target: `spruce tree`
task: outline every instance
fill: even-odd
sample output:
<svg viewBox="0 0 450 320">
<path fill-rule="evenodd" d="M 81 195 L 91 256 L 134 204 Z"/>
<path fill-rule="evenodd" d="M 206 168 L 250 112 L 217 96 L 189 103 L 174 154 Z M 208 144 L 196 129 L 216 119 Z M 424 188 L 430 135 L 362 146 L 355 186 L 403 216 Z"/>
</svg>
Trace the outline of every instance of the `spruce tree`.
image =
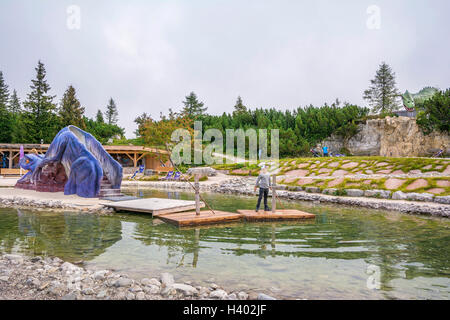
<svg viewBox="0 0 450 320">
<path fill-rule="evenodd" d="M 390 66 L 384 62 L 382 62 L 377 71 L 375 77 L 371 82 L 371 85 L 368 90 L 365 90 L 363 98 L 369 101 L 373 113 L 387 114 L 399 109 L 398 98 L 400 94 L 396 87 L 395 74 L 392 70 Z"/>
<path fill-rule="evenodd" d="M 17 115 L 21 113 L 22 111 L 21 103 L 16 91 L 17 90 L 13 90 L 13 92 L 10 98 L 9 104 L 9 108 L 10 112 L 14 115 Z"/>
<path fill-rule="evenodd" d="M 84 111 L 85 113 L 85 108 L 81 106 L 79 101 L 76 96 L 76 90 L 71 84 L 65 92 L 61 101 L 61 105 L 59 111 L 60 121 L 62 126 L 65 127 L 71 125 L 77 126 L 82 129 L 85 129 L 85 124 L 83 119 Z"/>
<path fill-rule="evenodd" d="M 195 93 L 191 92 L 188 96 L 185 97 L 186 101 L 183 101 L 184 106 L 182 112 L 184 114 L 188 116 L 188 117 L 195 118 L 205 113 L 208 107 L 204 107 L 204 103 L 203 102 L 199 102 L 197 97 Z"/>
<path fill-rule="evenodd" d="M 103 114 L 101 110 L 98 110 L 96 116 L 96 122 L 99 123 L 104 123 L 104 119 Z"/>
<path fill-rule="evenodd" d="M 9 90 L 3 76 L 3 74 L 0 70 L 0 142 L 8 143 L 11 142 L 11 128 L 12 130 L 11 121 L 11 114 L 8 109 L 9 101 Z"/>
<path fill-rule="evenodd" d="M 40 60 L 36 69 L 36 79 L 32 80 L 31 91 L 27 96 L 27 100 L 23 103 L 24 111 L 19 119 L 18 128 L 19 135 L 15 138 L 21 140 L 15 142 L 41 143 L 41 138 L 44 143 L 50 143 L 56 134 L 58 129 L 57 115 L 55 113 L 56 107 L 53 103 L 54 96 L 50 95 L 49 92 L 51 88 L 45 79 L 46 73 L 44 65 Z"/>
<path fill-rule="evenodd" d="M 117 107 L 113 99 L 111 98 L 110 98 L 105 114 L 107 121 L 108 124 L 117 124 L 118 120 L 118 114 Z"/>
<path fill-rule="evenodd" d="M 247 112 L 247 109 L 245 105 L 243 105 L 242 97 L 238 96 L 236 103 L 234 107 L 233 115 L 241 114 Z"/>
</svg>

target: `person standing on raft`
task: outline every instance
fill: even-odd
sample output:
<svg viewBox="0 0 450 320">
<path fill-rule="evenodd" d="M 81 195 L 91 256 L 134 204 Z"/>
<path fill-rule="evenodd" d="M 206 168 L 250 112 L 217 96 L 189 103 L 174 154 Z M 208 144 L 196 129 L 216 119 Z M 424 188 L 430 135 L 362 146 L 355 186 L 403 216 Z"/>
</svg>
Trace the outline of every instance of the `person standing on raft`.
<svg viewBox="0 0 450 320">
<path fill-rule="evenodd" d="M 256 181 L 256 186 L 255 184 L 254 190 L 256 191 L 259 186 L 259 194 L 256 209 L 255 211 L 258 212 L 261 204 L 262 197 L 264 197 L 264 205 L 265 211 L 270 211 L 270 209 L 268 206 L 267 201 L 269 190 L 271 186 L 271 181 L 270 176 L 267 172 L 267 168 L 263 167 Z"/>
</svg>

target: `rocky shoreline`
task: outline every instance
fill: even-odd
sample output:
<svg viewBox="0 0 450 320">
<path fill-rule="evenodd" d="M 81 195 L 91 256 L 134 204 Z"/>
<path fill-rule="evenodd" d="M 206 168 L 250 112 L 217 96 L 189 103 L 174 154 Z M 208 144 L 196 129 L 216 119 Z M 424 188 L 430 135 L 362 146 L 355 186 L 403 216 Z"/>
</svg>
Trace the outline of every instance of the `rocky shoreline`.
<svg viewBox="0 0 450 320">
<path fill-rule="evenodd" d="M 190 282 L 177 283 L 172 275 L 168 273 L 163 273 L 157 277 L 149 277 L 139 280 L 130 278 L 126 275 L 110 270 L 90 270 L 62 260 L 56 257 L 42 257 L 38 256 L 32 257 L 14 254 L 5 254 L 0 256 L 0 300 L 276 300 L 272 297 L 261 293 L 249 293 L 242 291 L 226 291 L 215 283 L 211 283 L 208 287 L 196 285 Z"/>
<path fill-rule="evenodd" d="M 427 197 L 416 194 L 414 199 L 410 198 L 406 194 L 399 191 L 393 199 L 389 199 L 383 198 L 383 190 L 348 190 L 347 196 L 339 196 L 323 193 L 317 193 L 321 190 L 310 190 L 297 187 L 297 191 L 286 190 L 287 186 L 279 185 L 277 193 L 278 197 L 291 200 L 297 200 L 332 203 L 353 206 L 358 206 L 373 209 L 379 209 L 397 211 L 404 213 L 429 215 L 441 217 L 450 217 L 450 197 L 435 197 L 432 203 Z M 230 194 L 255 195 L 254 187 L 256 178 L 252 177 L 238 177 L 236 178 L 231 178 L 221 183 L 207 184 L 200 184 L 200 190 L 204 192 L 212 192 Z M 146 182 L 134 181 L 132 182 L 124 182 L 123 189 L 150 188 L 169 190 L 192 190 L 192 187 L 187 182 Z M 368 196 L 373 193 L 372 197 Z"/>
</svg>

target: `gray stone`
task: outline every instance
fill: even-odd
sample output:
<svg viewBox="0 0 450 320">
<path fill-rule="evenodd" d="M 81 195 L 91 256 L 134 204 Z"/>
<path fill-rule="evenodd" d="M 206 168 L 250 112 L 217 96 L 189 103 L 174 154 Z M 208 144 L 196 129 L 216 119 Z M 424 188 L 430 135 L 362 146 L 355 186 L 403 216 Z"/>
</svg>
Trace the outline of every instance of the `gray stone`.
<svg viewBox="0 0 450 320">
<path fill-rule="evenodd" d="M 437 196 L 434 198 L 434 202 L 445 204 L 450 204 L 450 196 Z"/>
<path fill-rule="evenodd" d="M 337 193 L 337 189 L 335 188 L 326 188 L 328 189 L 324 189 L 323 192 L 324 194 L 333 195 L 336 191 Z"/>
<path fill-rule="evenodd" d="M 157 279 L 153 278 L 149 279 L 147 278 L 143 278 L 141 281 L 142 284 L 148 286 L 150 285 L 161 286 L 160 280 L 159 282 Z"/>
<path fill-rule="evenodd" d="M 210 298 L 223 300 L 227 298 L 228 295 L 227 294 L 224 290 L 220 289 L 218 289 L 216 290 L 211 292 L 209 295 Z"/>
<path fill-rule="evenodd" d="M 347 195 L 347 196 L 354 197 L 360 197 L 364 196 L 364 191 L 359 189 L 347 189 L 345 190 Z"/>
<path fill-rule="evenodd" d="M 392 198 L 394 200 L 407 200 L 407 194 L 401 191 L 397 191 L 393 193 Z"/>
<path fill-rule="evenodd" d="M 391 192 L 387 190 L 379 190 L 373 189 L 375 190 L 367 190 L 364 192 L 364 196 L 369 197 L 374 197 L 378 198 L 389 199 L 391 195 Z"/>
<path fill-rule="evenodd" d="M 248 298 L 248 294 L 245 292 L 242 291 L 238 293 L 238 296 L 239 300 L 247 300 Z"/>
<path fill-rule="evenodd" d="M 106 275 L 109 272 L 106 270 L 98 270 L 100 271 L 96 271 L 93 276 L 95 280 L 101 280 L 105 279 Z"/>
<path fill-rule="evenodd" d="M 422 201 L 431 202 L 433 201 L 434 195 L 433 194 L 425 193 L 407 193 L 407 198 L 408 200 L 417 201 Z"/>
<path fill-rule="evenodd" d="M 183 293 L 185 296 L 189 296 L 198 295 L 198 291 L 193 286 L 185 284 L 180 284 L 176 283 L 171 286 L 178 292 L 179 292 Z"/>
<path fill-rule="evenodd" d="M 160 291 L 160 287 L 155 285 L 148 285 L 143 288 L 146 293 L 153 294 L 158 294 Z"/>
<path fill-rule="evenodd" d="M 134 293 L 130 292 L 129 291 L 126 295 L 126 299 L 129 300 L 135 300 L 136 297 Z"/>
<path fill-rule="evenodd" d="M 233 293 L 229 295 L 228 295 L 227 299 L 230 300 L 238 300 L 237 297 L 238 296 L 234 293 Z"/>
<path fill-rule="evenodd" d="M 87 289 L 83 289 L 81 292 L 82 294 L 87 295 L 94 295 L 95 293 L 93 289 L 91 288 L 85 288 Z"/>
<path fill-rule="evenodd" d="M 106 297 L 107 295 L 107 291 L 105 290 L 103 290 L 99 292 L 96 297 L 100 299 L 102 299 Z"/>
<path fill-rule="evenodd" d="M 7 282 L 9 281 L 9 277 L 7 276 L 1 276 L 0 279 L 0 281 Z"/>
<path fill-rule="evenodd" d="M 136 297 L 136 300 L 145 300 L 146 298 L 144 292 L 138 292 L 135 297 Z"/>
<path fill-rule="evenodd" d="M 65 295 L 60 299 L 64 300 L 77 300 L 77 294 L 73 292 L 69 293 Z"/>
<path fill-rule="evenodd" d="M 24 262 L 23 261 L 23 257 L 19 255 L 11 254 L 8 254 L 4 255 L 4 258 L 8 259 L 6 260 L 14 261 L 20 263 Z"/>
<path fill-rule="evenodd" d="M 125 287 L 132 286 L 130 285 L 134 282 L 130 279 L 128 278 L 124 278 L 122 277 L 120 278 L 114 282 L 114 286 L 117 287 Z"/>
<path fill-rule="evenodd" d="M 160 278 L 161 280 L 162 286 L 165 287 L 170 286 L 175 283 L 173 275 L 172 275 L 169 273 L 162 273 Z"/>
<path fill-rule="evenodd" d="M 321 193 L 321 189 L 317 187 L 306 187 L 305 190 L 306 192 L 311 193 Z"/>
<path fill-rule="evenodd" d="M 203 176 L 215 176 L 217 175 L 217 171 L 214 169 L 210 167 L 198 167 L 194 168 L 189 168 L 187 171 L 187 175 L 190 175 L 199 174 Z"/>
<path fill-rule="evenodd" d="M 268 295 L 261 293 L 259 295 L 258 293 L 257 300 L 277 300 L 277 299 Z"/>
</svg>

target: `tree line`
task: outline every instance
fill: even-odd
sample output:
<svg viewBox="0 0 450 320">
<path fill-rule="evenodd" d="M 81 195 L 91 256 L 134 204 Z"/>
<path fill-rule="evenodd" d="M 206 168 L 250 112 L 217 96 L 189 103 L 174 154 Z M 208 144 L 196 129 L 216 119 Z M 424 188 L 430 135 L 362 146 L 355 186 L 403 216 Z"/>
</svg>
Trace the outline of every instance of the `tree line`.
<svg viewBox="0 0 450 320">
<path fill-rule="evenodd" d="M 195 120 L 202 121 L 202 133 L 211 128 L 219 129 L 225 138 L 227 129 L 268 129 L 268 139 L 270 143 L 270 129 L 279 129 L 279 151 L 281 157 L 293 157 L 308 154 L 311 147 L 334 133 L 345 137 L 352 134 L 356 133 L 357 127 L 356 121 L 367 115 L 370 110 L 347 103 L 342 104 L 338 99 L 329 106 L 326 102 L 323 106 L 317 107 L 310 105 L 304 108 L 300 107 L 292 111 L 288 110 L 282 111 L 272 108 L 267 109 L 257 108 L 252 110 L 245 105 L 241 97 L 238 97 L 231 113 L 225 112 L 221 115 L 212 115 L 207 113 L 207 107 L 200 101 L 195 93 L 191 92 L 185 99 L 180 112 L 175 112 L 170 108 L 168 116 L 161 114 L 160 119 L 155 120 L 145 113 L 134 120 L 138 126 L 136 134 L 140 143 L 160 147 L 166 142 L 170 141 L 172 131 L 179 128 L 188 128 L 192 131 Z"/>
<path fill-rule="evenodd" d="M 99 109 L 94 120 L 85 116 L 85 109 L 81 104 L 76 95 L 76 89 L 70 84 L 59 103 L 55 102 L 56 96 L 50 94 L 51 88 L 46 79 L 46 72 L 44 64 L 40 61 L 35 69 L 36 77 L 31 80 L 30 91 L 22 103 L 15 89 L 11 94 L 1 71 L 0 72 L 0 142 L 7 143 L 50 143 L 58 132 L 63 128 L 69 125 L 74 125 L 89 132 L 97 138 L 101 143 L 105 143 L 110 139 L 117 136 L 122 139 L 125 130 L 117 125 L 118 117 L 117 106 L 111 97 L 104 112 Z"/>
</svg>

